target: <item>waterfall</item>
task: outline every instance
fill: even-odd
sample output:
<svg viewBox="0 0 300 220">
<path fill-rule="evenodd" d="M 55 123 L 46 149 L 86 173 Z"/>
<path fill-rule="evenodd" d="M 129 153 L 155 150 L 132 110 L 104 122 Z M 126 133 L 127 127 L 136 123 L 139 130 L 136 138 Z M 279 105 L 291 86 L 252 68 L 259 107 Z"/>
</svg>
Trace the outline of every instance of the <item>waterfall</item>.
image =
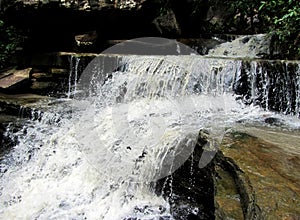
<svg viewBox="0 0 300 220">
<path fill-rule="evenodd" d="M 78 70 L 80 61 L 80 57 L 78 57 L 71 55 L 70 58 L 70 68 L 68 80 L 68 87 L 67 98 L 71 98 L 76 92 L 78 77 L 79 79 Z"/>
<path fill-rule="evenodd" d="M 300 116 L 299 107 L 299 91 L 300 86 L 299 82 L 300 74 L 300 65 L 298 61 L 266 61 L 255 60 L 253 61 L 242 61 L 241 73 L 240 78 L 236 81 L 237 86 L 235 90 L 235 93 L 241 96 L 245 103 L 261 106 L 264 109 L 277 112 L 284 114 L 288 114 Z"/>
<path fill-rule="evenodd" d="M 207 130 L 216 145 L 207 147 L 216 149 L 228 127 L 243 120 L 263 122 L 265 115 L 272 116 L 277 114 L 258 108 L 259 105 L 268 110 L 277 110 L 283 113 L 299 113 L 299 95 L 300 87 L 299 64 L 287 63 L 283 70 L 284 74 L 274 71 L 279 68 L 278 63 L 270 64 L 262 62 L 211 58 L 193 55 L 169 56 L 120 56 L 102 55 L 93 60 L 82 74 L 77 84 L 79 58 L 71 57 L 68 97 L 68 102 L 59 103 L 39 120 L 29 122 L 16 134 L 19 138 L 19 143 L 0 160 L 0 219 L 62 219 L 173 219 L 168 200 L 156 194 L 153 185 L 158 180 L 171 174 L 186 161 L 193 151 L 200 128 Z M 209 161 L 204 161 L 200 164 L 193 164 L 193 166 L 205 166 Z M 293 85 L 292 89 L 288 89 L 289 85 Z M 294 121 L 294 118 L 286 120 Z"/>
<path fill-rule="evenodd" d="M 79 83 L 78 90 L 90 90 L 88 97 L 79 96 L 79 100 L 89 100 L 89 108 L 87 112 L 83 104 L 83 123 L 78 124 L 77 138 L 81 143 L 82 149 L 96 167 L 102 167 L 105 162 L 115 163 L 126 158 L 113 158 L 115 154 L 133 156 L 138 155 L 139 151 L 156 154 L 155 158 L 162 158 L 162 163 L 170 163 L 174 158 L 168 154 L 169 158 L 164 158 L 163 154 L 172 150 L 177 143 L 182 145 L 182 141 L 188 141 L 191 147 L 196 140 L 199 128 L 204 127 L 211 130 L 212 134 L 221 139 L 224 131 L 224 115 L 227 109 L 234 101 L 232 90 L 234 83 L 232 75 L 238 74 L 236 69 L 237 61 L 210 59 L 203 59 L 199 57 L 182 56 L 178 57 L 174 56 L 161 57 L 157 56 L 128 56 L 120 59 L 115 72 L 101 85 L 102 77 L 97 66 L 101 68 L 101 56 L 95 65 L 88 68 L 97 70 Z M 169 170 L 164 170 L 142 171 L 146 174 L 138 175 L 139 180 L 134 181 L 151 181 L 166 175 Z M 114 155 L 107 155 L 106 148 L 100 149 L 95 146 L 100 143 L 112 150 Z M 109 137 L 100 135 L 108 130 L 113 132 Z M 130 172 L 135 165 L 135 160 L 133 159 L 128 170 Z M 107 160 L 98 160 L 98 155 L 103 155 L 103 159 L 108 156 Z M 110 169 L 107 175 L 111 176 L 115 173 Z M 99 127 L 98 123 L 104 123 L 105 127 Z M 92 85 L 84 82 L 97 82 Z M 131 149 L 133 144 L 138 150 Z M 96 124 L 93 116 L 98 118 Z M 85 130 L 90 131 L 87 136 Z M 157 163 L 157 161 L 148 161 L 152 163 Z M 147 168 L 156 165 L 150 164 Z M 121 174 L 130 176 L 130 173 Z M 100 137 L 95 139 L 95 135 Z"/>
</svg>

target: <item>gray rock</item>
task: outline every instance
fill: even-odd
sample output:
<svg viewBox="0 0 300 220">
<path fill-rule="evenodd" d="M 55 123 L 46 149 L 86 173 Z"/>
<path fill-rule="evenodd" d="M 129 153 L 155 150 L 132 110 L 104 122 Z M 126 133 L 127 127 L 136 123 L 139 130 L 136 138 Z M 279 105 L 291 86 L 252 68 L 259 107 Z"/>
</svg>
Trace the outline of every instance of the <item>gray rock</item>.
<svg viewBox="0 0 300 220">
<path fill-rule="evenodd" d="M 176 19 L 175 12 L 174 14 L 173 10 L 169 9 L 165 14 L 161 15 L 154 19 L 153 23 L 154 23 L 157 29 L 160 33 L 161 34 L 165 36 L 174 36 L 182 34 L 178 23 Z"/>
<path fill-rule="evenodd" d="M 210 50 L 208 54 L 210 56 L 217 57 L 221 57 L 244 58 L 262 58 L 271 57 L 273 54 L 272 41 L 271 36 L 264 34 L 259 34 L 255 35 L 248 35 L 240 37 L 230 42 L 228 42 L 221 44 Z"/>
</svg>

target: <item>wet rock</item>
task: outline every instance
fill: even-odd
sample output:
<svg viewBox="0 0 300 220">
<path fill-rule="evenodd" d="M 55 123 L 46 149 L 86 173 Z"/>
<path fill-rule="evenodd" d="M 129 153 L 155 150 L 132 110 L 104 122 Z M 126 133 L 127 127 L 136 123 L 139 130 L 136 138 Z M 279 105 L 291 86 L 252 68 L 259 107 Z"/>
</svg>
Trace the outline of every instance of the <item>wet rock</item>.
<svg viewBox="0 0 300 220">
<path fill-rule="evenodd" d="M 241 199 L 245 216 L 249 219 L 258 219 L 262 218 L 273 219 L 298 219 L 300 215 L 300 193 L 299 189 L 300 175 L 299 151 L 297 150 L 297 146 L 280 146 L 242 132 L 234 132 L 224 138 L 221 149 L 225 159 L 227 170 L 236 174 L 234 178 L 240 192 L 245 192 L 246 194 L 241 193 Z M 294 143 L 292 139 L 296 137 L 292 134 L 289 138 L 289 143 Z M 276 135 L 284 137 L 287 134 L 279 133 Z M 266 136 L 267 134 L 261 134 L 264 130 L 260 130 L 260 136 Z M 293 147 L 295 150 L 288 149 Z M 272 131 L 273 136 L 276 134 Z"/>
<path fill-rule="evenodd" d="M 216 207 L 215 213 L 216 219 L 243 219 L 244 217 L 241 204 L 241 198 L 237 189 L 237 187 L 231 173 L 225 170 L 217 164 L 216 163 L 215 190 L 216 188 L 215 201 L 215 209 Z"/>
<path fill-rule="evenodd" d="M 278 126 L 282 126 L 284 123 L 281 119 L 273 117 L 269 117 L 264 120 L 265 122 L 266 123 L 272 125 Z"/>
<path fill-rule="evenodd" d="M 2 114 L 7 114 L 17 116 L 19 116 L 20 112 L 20 107 L 21 106 L 17 105 L 3 101 L 1 101 L 0 104 L 0 110 Z M 29 116 L 31 114 L 31 110 L 27 109 L 25 109 L 25 111 L 24 111 L 26 116 Z"/>
<path fill-rule="evenodd" d="M 244 173 L 235 162 L 232 158 L 226 157 L 225 158 L 223 154 L 220 150 L 217 155 L 216 162 L 223 170 L 228 172 L 228 174 L 232 177 L 234 181 L 234 185 L 232 185 L 232 189 L 237 191 L 238 194 L 235 195 L 237 200 L 240 200 L 240 204 L 243 212 L 244 219 L 248 220 L 257 219 L 261 219 L 262 217 L 262 213 L 260 207 L 257 205 L 256 196 L 251 183 L 247 175 L 244 174 Z M 238 210 L 236 207 L 237 210 L 230 210 L 230 215 L 238 215 L 235 217 L 239 218 L 238 213 L 237 214 Z"/>
<path fill-rule="evenodd" d="M 6 134 L 7 129 L 8 125 L 8 123 L 4 123 L 0 122 L 0 160 L 1 160 L 3 155 L 4 155 L 14 146 L 18 143 L 17 138 L 12 138 Z M 21 128 L 18 128 L 17 124 L 15 124 L 15 126 L 15 131 L 16 131 Z M 2 170 L 0 167 L 0 173 L 5 172 L 5 170 Z"/>
<path fill-rule="evenodd" d="M 4 117 L 9 119 L 9 116 L 15 116 L 10 120 L 2 120 L 2 122 L 7 121 L 13 121 L 15 117 L 20 118 L 28 118 L 34 120 L 40 120 L 42 112 L 40 112 L 37 108 L 37 103 L 41 102 L 42 101 L 47 101 L 51 100 L 51 98 L 34 94 L 18 94 L 14 95 L 0 94 L 0 115 L 3 115 Z"/>
<path fill-rule="evenodd" d="M 214 182 L 213 178 L 214 172 L 214 164 L 213 162 L 201 169 L 198 167 L 199 161 L 203 152 L 203 145 L 207 143 L 207 140 L 203 137 L 199 135 L 198 141 L 192 154 L 184 164 L 171 175 L 158 181 L 156 184 L 156 193 L 163 196 L 170 203 L 172 216 L 176 219 L 214 219 Z"/>
<path fill-rule="evenodd" d="M 68 70 L 64 69 L 60 69 L 52 68 L 42 72 L 42 70 L 38 70 L 38 69 L 32 73 L 31 80 L 31 84 L 28 91 L 31 93 L 40 95 L 45 96 L 43 95 L 48 95 L 54 97 L 62 96 L 66 94 L 68 92 L 70 72 Z M 74 79 L 72 79 L 72 86 L 74 83 Z"/>
<path fill-rule="evenodd" d="M 192 154 L 184 164 L 171 175 L 156 182 L 156 193 L 163 196 L 170 204 L 172 216 L 176 219 L 242 219 L 251 220 L 264 218 L 264 214 L 259 205 L 258 196 L 255 190 L 255 185 L 244 171 L 239 167 L 239 163 L 229 157 L 224 155 L 222 151 L 218 151 L 214 159 L 205 167 L 201 169 L 198 167 L 199 161 L 204 151 L 205 146 L 209 145 L 210 134 L 204 130 L 200 130 L 197 143 Z M 248 138 L 247 134 L 242 134 L 237 137 L 244 138 Z"/>
<path fill-rule="evenodd" d="M 50 82 L 40 81 L 34 80 L 30 88 L 33 91 L 38 94 L 42 94 L 43 92 L 47 93 L 51 90 L 53 89 L 54 85 L 55 84 Z"/>
<path fill-rule="evenodd" d="M 21 118 L 28 118 L 34 120 L 41 120 L 42 113 L 35 109 L 29 108 L 31 107 L 26 107 L 5 102 L 4 101 L 0 101 L 0 113 Z"/>
</svg>

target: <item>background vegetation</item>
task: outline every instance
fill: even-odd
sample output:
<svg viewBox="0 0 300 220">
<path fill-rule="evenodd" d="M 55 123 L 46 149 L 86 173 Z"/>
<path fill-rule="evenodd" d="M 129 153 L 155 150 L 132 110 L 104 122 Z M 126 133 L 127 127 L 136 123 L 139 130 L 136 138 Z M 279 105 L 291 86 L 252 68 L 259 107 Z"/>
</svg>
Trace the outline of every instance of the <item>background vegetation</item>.
<svg viewBox="0 0 300 220">
<path fill-rule="evenodd" d="M 183 2 L 186 7 L 179 6 L 175 12 L 177 19 L 186 16 L 191 16 L 195 20 L 189 20 L 183 25 L 188 25 L 191 21 L 202 25 L 202 32 L 211 33 L 223 33 L 244 34 L 269 33 L 277 43 L 281 50 L 282 58 L 291 59 L 300 59 L 300 0 L 209 0 L 187 0 Z M 17 47 L 21 45 L 24 38 L 21 34 L 22 32 L 13 26 L 9 25 L 9 21 L 4 19 L 5 9 L 13 4 L 16 0 L 1 0 L 0 15 L 0 69 L 7 67 L 12 56 L 15 52 Z M 216 24 L 215 26 L 208 24 L 210 22 L 203 20 L 198 22 L 198 20 L 204 19 L 203 14 L 206 6 L 213 7 L 221 3 L 226 5 L 222 13 L 227 13 L 226 22 Z M 161 14 L 165 13 L 168 7 L 176 5 L 180 1 L 174 0 L 155 0 L 155 4 Z M 191 30 L 200 28 L 192 25 Z"/>
<path fill-rule="evenodd" d="M 278 40 L 282 48 L 282 52 L 287 56 L 294 57 L 300 59 L 300 0 L 273 0 L 271 1 L 261 1 L 261 6 L 260 4 L 259 11 L 263 17 L 266 21 L 269 33 L 273 34 Z"/>
<path fill-rule="evenodd" d="M 0 18 L 0 34 L 1 32 L 0 39 L 0 69 L 4 68 L 8 66 L 10 62 L 9 62 L 15 52 L 17 48 L 21 43 L 22 41 L 22 37 L 20 33 L 15 27 L 8 25 Z"/>
<path fill-rule="evenodd" d="M 227 0 L 226 3 L 232 16 L 228 23 L 226 28 L 235 27 L 240 31 L 244 30 L 245 32 L 250 34 L 255 33 L 270 33 L 278 43 L 282 51 L 283 57 L 281 58 L 293 58 L 300 59 L 300 0 L 263 0 L 265 1 L 257 0 Z"/>
</svg>

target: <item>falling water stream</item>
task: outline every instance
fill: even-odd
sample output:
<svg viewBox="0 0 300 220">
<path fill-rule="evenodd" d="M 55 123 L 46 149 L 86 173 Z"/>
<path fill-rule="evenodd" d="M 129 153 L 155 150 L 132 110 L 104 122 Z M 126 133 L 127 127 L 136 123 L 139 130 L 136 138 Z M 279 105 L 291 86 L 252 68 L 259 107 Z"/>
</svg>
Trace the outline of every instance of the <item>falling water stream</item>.
<svg viewBox="0 0 300 220">
<path fill-rule="evenodd" d="M 242 121 L 252 124 L 263 125 L 266 117 L 273 117 L 281 120 L 285 129 L 296 130 L 300 128 L 300 123 L 296 115 L 285 116 L 265 110 L 254 103 L 246 105 L 244 101 L 250 98 L 236 93 L 243 75 L 242 60 L 207 58 L 195 55 L 185 56 L 132 56 L 114 58 L 116 66 L 111 72 L 104 71 L 104 58 L 99 58 L 96 65 L 91 65 L 83 74 L 77 85 L 69 89 L 68 96 L 76 90 L 74 98 L 61 102 L 45 113 L 40 121 L 28 121 L 22 130 L 18 131 L 19 143 L 1 159 L 0 170 L 0 219 L 157 219 L 173 219 L 168 200 L 155 194 L 153 182 L 174 172 L 192 154 L 200 128 L 208 130 L 217 150 L 227 129 Z M 299 89 L 300 75 L 298 70 L 296 102 L 293 107 L 299 115 Z M 250 82 L 251 100 L 258 100 L 256 86 Z M 256 68 L 256 73 L 262 70 L 254 63 L 251 68 Z M 268 77 L 266 77 L 262 89 L 268 86 Z M 263 91 L 264 97 L 268 97 L 266 89 Z M 265 109 L 271 109 L 265 104 Z M 204 167 L 209 161 L 204 162 Z"/>
<path fill-rule="evenodd" d="M 67 98 L 69 98 L 76 93 L 77 84 L 78 78 L 78 70 L 80 59 L 79 57 L 74 56 L 70 56 L 70 68 L 68 80 L 68 87 Z M 75 61 L 75 65 L 74 63 Z"/>
</svg>

